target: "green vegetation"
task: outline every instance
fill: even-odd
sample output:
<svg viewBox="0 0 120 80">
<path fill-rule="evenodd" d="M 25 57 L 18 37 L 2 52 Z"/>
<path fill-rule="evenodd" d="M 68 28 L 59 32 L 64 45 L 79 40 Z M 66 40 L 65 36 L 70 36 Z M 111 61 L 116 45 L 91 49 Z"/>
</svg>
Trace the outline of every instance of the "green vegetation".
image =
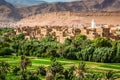
<svg viewBox="0 0 120 80">
<path fill-rule="evenodd" d="M 6 79 L 9 80 L 13 79 L 12 80 L 16 79 L 19 80 L 18 78 L 20 78 L 21 74 L 24 75 L 20 72 L 23 71 L 24 71 L 24 72 L 24 73 L 28 74 L 29 73 L 28 72 L 33 72 L 34 74 L 35 75 L 42 79 L 43 80 L 47 77 L 44 77 L 47 75 L 51 75 L 55 77 L 54 78 L 58 76 L 62 76 L 67 77 L 64 79 L 68 80 L 72 80 L 75 76 L 72 74 L 75 73 L 76 69 L 78 69 L 78 71 L 82 69 L 83 71 L 83 72 L 79 74 L 86 74 L 86 73 L 91 75 L 92 76 L 93 74 L 100 78 L 101 77 L 101 78 L 105 78 L 106 73 L 110 71 L 114 74 L 114 76 L 118 78 L 120 75 L 120 68 L 119 63 L 104 63 L 88 62 L 84 62 L 77 60 L 72 60 L 57 58 L 56 61 L 51 61 L 51 59 L 49 58 L 44 58 L 32 57 L 28 57 L 28 62 L 31 61 L 31 65 L 26 66 L 26 68 L 27 69 L 23 70 L 21 66 L 20 68 L 21 57 L 19 56 L 3 56 L 5 57 L 0 57 L 0 62 L 4 61 L 7 62 L 8 67 Z M 29 71 L 27 72 L 25 72 L 25 71 Z M 89 78 L 91 78 L 90 75 Z M 31 75 L 33 75 L 32 73 Z M 101 76 L 99 76 L 100 74 Z M 28 78 L 27 80 L 29 80 Z M 87 80 L 86 78 L 85 80 Z M 76 74 L 77 76 L 77 73 Z M 88 75 L 87 76 L 88 78 Z"/>
<path fill-rule="evenodd" d="M 68 38 L 63 42 L 65 43 L 60 43 L 49 34 L 45 37 L 40 40 L 31 39 L 29 40 L 25 39 L 25 36 L 22 34 L 17 35 L 13 35 L 12 33 L 14 29 L 8 28 L 2 28 L 0 33 L 0 80 L 38 80 L 42 79 L 51 80 L 98 80 L 114 80 L 120 76 L 120 69 L 119 65 L 120 59 L 120 41 L 113 41 L 109 40 L 106 38 L 102 37 L 96 38 L 93 40 L 89 40 L 85 35 L 81 35 L 81 34 L 77 36 L 73 39 Z"/>
</svg>

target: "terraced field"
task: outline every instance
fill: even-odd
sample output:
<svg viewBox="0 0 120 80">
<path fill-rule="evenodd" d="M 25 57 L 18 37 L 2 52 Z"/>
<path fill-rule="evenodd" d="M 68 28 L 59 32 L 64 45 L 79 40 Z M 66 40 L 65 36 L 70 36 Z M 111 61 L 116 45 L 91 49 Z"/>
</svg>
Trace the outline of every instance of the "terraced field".
<svg viewBox="0 0 120 80">
<path fill-rule="evenodd" d="M 120 63 L 102 63 L 90 62 L 86 62 L 88 69 L 88 71 L 92 72 L 99 73 L 103 72 L 107 70 L 111 70 L 116 71 L 117 74 L 120 75 Z M 48 58 L 41 58 L 33 57 L 29 57 L 32 62 L 32 66 L 28 67 L 29 70 L 35 70 L 39 67 L 38 66 L 42 65 L 46 67 L 47 67 L 52 63 L 50 59 Z M 20 57 L 12 56 L 6 56 L 4 57 L 0 57 L 0 61 L 5 61 L 9 63 L 11 65 L 9 66 L 14 66 L 18 65 L 19 67 L 19 63 Z M 61 63 L 64 67 L 64 68 L 68 68 L 70 66 L 76 66 L 81 62 L 78 60 L 70 60 L 57 58 L 56 60 Z M 11 76 L 10 72 L 8 75 L 8 78 L 15 77 L 13 78 L 17 78 L 17 76 Z M 46 79 L 42 76 L 39 77 L 42 77 L 43 80 Z"/>
</svg>

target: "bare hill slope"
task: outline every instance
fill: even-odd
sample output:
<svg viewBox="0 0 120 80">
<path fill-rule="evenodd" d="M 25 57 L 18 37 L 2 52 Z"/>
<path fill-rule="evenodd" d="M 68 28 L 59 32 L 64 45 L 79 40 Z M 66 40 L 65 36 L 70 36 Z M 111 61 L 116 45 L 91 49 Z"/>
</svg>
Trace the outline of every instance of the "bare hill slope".
<svg viewBox="0 0 120 80">
<path fill-rule="evenodd" d="M 18 14 L 15 8 L 12 4 L 9 3 L 4 0 L 0 0 L 0 21 L 8 21 L 20 19 L 21 16 Z"/>
<path fill-rule="evenodd" d="M 61 2 L 51 3 L 52 4 L 45 3 L 38 5 L 28 7 L 20 8 L 19 7 L 18 11 L 23 17 L 25 17 L 38 14 L 43 13 L 58 12 L 65 11 L 80 12 L 93 12 L 108 11 L 120 11 L 120 7 L 119 3 L 120 5 L 120 0 L 84 0 L 82 1 L 65 2 Z"/>
<path fill-rule="evenodd" d="M 64 2 L 48 3 L 44 3 L 37 5 L 27 7 L 17 8 L 13 6 L 13 5 L 9 3 L 4 0 L 0 0 L 0 21 L 7 21 L 11 20 L 15 21 L 18 20 L 31 16 L 36 16 L 38 14 L 44 14 L 54 12 L 70 11 L 73 12 L 94 12 L 109 11 L 120 11 L 120 0 L 86 0 L 69 2 Z"/>
<path fill-rule="evenodd" d="M 91 23 L 91 20 L 94 19 L 95 19 L 96 23 L 99 24 L 111 24 L 115 25 L 120 24 L 120 12 L 99 12 L 93 13 L 95 12 L 88 12 L 90 13 L 83 12 L 79 13 L 78 11 L 78 13 L 74 12 L 56 12 L 52 13 L 44 14 L 40 14 L 33 16 L 31 16 L 27 18 L 25 18 L 18 22 L 18 24 L 21 24 L 22 22 L 23 26 L 25 25 L 29 26 L 33 26 L 37 25 L 35 26 L 42 25 L 40 26 L 49 25 L 54 25 L 52 26 L 56 25 L 65 26 L 65 25 L 67 26 L 78 25 L 82 24 Z"/>
</svg>

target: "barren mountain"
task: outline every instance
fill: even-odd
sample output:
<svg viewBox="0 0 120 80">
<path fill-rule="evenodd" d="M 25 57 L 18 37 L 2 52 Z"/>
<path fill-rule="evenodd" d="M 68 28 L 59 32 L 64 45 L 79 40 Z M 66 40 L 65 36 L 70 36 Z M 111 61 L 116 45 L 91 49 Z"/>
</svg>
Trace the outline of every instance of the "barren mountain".
<svg viewBox="0 0 120 80">
<path fill-rule="evenodd" d="M 115 11 L 120 10 L 120 0 L 103 0 L 103 2 L 99 4 L 96 4 L 95 6 L 100 9 L 106 11 Z"/>
<path fill-rule="evenodd" d="M 119 20 L 120 22 L 120 12 L 95 12 L 97 13 L 91 12 L 53 12 L 55 13 L 40 14 L 33 16 L 31 16 L 27 18 L 22 19 L 18 22 L 18 26 L 20 24 L 22 26 L 43 26 L 47 25 L 54 26 L 58 25 L 61 26 L 73 26 L 73 25 L 75 26 L 83 24 L 90 24 L 92 19 L 94 19 L 97 24 L 109 24 L 116 25 L 120 25 Z"/>
<path fill-rule="evenodd" d="M 8 21 L 15 20 L 20 18 L 20 16 L 17 12 L 15 8 L 12 4 L 9 3 L 4 0 L 0 0 L 0 21 Z"/>
<path fill-rule="evenodd" d="M 66 2 L 62 2 L 50 3 L 52 4 L 45 3 L 38 5 L 28 7 L 20 8 L 18 10 L 19 13 L 24 17 L 38 14 L 43 13 L 57 12 L 64 11 L 80 12 L 82 11 L 83 12 L 90 12 L 95 11 L 93 12 L 97 11 L 95 12 L 100 11 L 118 11 L 120 10 L 120 6 L 119 3 L 120 5 L 120 0 L 83 0 L 81 1 Z"/>
<path fill-rule="evenodd" d="M 120 11 L 120 0 L 84 0 L 69 2 L 64 2 L 48 3 L 44 3 L 37 5 L 27 7 L 17 8 L 13 6 L 13 5 L 9 3 L 4 0 L 0 0 L 0 20 L 5 21 L 11 20 L 11 19 L 16 21 L 17 20 L 21 20 L 19 19 L 25 18 L 31 16 L 33 16 L 37 14 L 41 14 L 53 12 L 69 11 L 74 12 L 94 12 L 109 11 Z"/>
<path fill-rule="evenodd" d="M 35 5 L 43 3 L 47 3 L 43 0 L 5 0 L 10 3 L 16 7 L 23 7 Z"/>
</svg>

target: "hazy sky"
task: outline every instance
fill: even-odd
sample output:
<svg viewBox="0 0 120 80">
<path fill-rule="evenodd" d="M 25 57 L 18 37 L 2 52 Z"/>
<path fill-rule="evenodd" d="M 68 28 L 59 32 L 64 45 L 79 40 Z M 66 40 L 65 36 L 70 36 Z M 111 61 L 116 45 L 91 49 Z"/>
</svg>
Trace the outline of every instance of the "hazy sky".
<svg viewBox="0 0 120 80">
<path fill-rule="evenodd" d="M 45 0 L 43 1 L 50 2 L 65 2 L 74 1 L 76 0 Z M 38 1 L 39 1 L 40 0 L 38 0 Z"/>
</svg>

